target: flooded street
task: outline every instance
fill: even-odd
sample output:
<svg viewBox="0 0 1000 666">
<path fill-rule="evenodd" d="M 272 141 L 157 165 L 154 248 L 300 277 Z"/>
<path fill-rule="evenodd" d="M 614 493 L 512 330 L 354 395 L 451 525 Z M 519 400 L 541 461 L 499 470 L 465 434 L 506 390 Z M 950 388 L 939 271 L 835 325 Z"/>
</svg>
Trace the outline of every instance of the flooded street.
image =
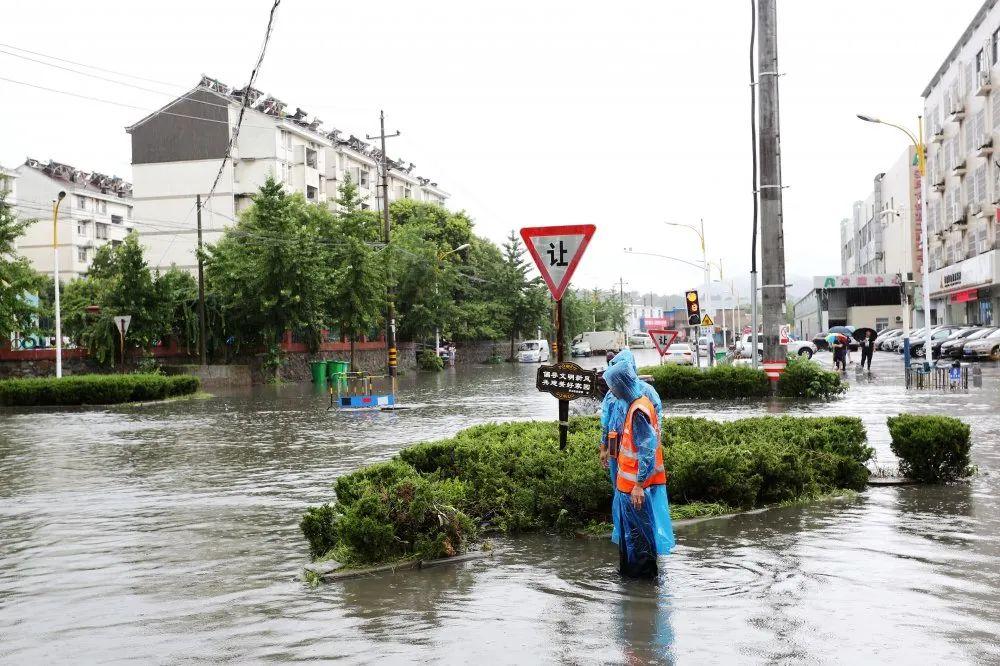
<svg viewBox="0 0 1000 666">
<path fill-rule="evenodd" d="M 874 488 L 851 500 L 818 503 L 678 528 L 678 546 L 663 567 L 660 585 L 623 582 L 617 574 L 617 553 L 611 543 L 540 536 L 500 540 L 494 560 L 309 587 L 296 580 L 308 556 L 297 522 L 305 506 L 330 499 L 336 476 L 392 455 L 406 443 L 447 436 L 476 422 L 556 417 L 555 400 L 534 390 L 534 366 L 477 367 L 404 377 L 400 397 L 411 409 L 394 413 L 327 412 L 327 399 L 307 384 L 218 393 L 211 399 L 135 407 L 0 412 L 0 661 L 11 663 L 81 662 L 274 661 L 342 658 L 351 662 L 610 663 L 847 663 L 903 661 L 914 663 L 995 663 L 1000 660 L 1000 375 L 994 363 L 984 364 L 984 387 L 963 394 L 905 392 L 898 356 L 878 355 L 872 381 L 849 374 L 851 389 L 843 400 L 808 405 L 667 403 L 665 414 L 734 418 L 772 412 L 861 415 L 881 465 L 892 465 L 885 418 L 903 411 L 957 415 L 973 426 L 973 460 L 981 471 L 969 485 Z"/>
</svg>

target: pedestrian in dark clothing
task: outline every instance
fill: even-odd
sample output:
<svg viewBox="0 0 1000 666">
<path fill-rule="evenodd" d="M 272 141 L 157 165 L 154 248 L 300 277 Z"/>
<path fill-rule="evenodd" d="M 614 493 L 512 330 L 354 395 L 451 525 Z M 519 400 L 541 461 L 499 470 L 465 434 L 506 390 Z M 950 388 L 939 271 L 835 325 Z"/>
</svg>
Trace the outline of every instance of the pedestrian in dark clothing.
<svg viewBox="0 0 1000 666">
<path fill-rule="evenodd" d="M 867 363 L 867 371 L 871 372 L 871 364 L 874 352 L 875 336 L 870 330 L 860 343 L 861 349 L 861 367 L 865 367 Z"/>
<path fill-rule="evenodd" d="M 833 343 L 833 349 L 834 365 L 836 370 L 842 370 L 846 372 L 847 366 L 846 360 L 847 350 L 846 344 L 842 343 L 839 340 Z"/>
</svg>

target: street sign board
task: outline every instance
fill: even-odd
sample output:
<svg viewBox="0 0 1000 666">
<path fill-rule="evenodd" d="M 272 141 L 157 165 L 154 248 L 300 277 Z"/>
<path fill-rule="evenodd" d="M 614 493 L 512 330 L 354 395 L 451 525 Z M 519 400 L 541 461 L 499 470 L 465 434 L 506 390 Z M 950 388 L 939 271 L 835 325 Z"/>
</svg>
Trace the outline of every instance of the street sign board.
<svg viewBox="0 0 1000 666">
<path fill-rule="evenodd" d="M 554 300 L 560 300 L 596 229 L 594 225 L 583 224 L 540 227 L 525 227 L 520 230 L 520 234 L 542 277 L 548 286 Z"/>
<path fill-rule="evenodd" d="M 122 337 L 124 337 L 130 325 L 131 315 L 122 315 L 113 317 L 116 329 Z"/>
<path fill-rule="evenodd" d="M 595 397 L 597 393 L 597 372 L 593 370 L 586 370 L 571 362 L 560 362 L 553 365 L 543 365 L 539 367 L 536 377 L 536 386 L 539 391 L 549 393 L 561 400 L 571 400 L 582 397 Z"/>
<path fill-rule="evenodd" d="M 660 329 L 651 329 L 648 333 L 652 339 L 655 346 L 661 357 L 665 355 L 671 345 L 678 336 L 678 330 Z"/>
<path fill-rule="evenodd" d="M 701 325 L 708 327 L 714 326 L 714 321 L 708 313 L 702 316 Z"/>
<path fill-rule="evenodd" d="M 688 317 L 688 324 L 691 326 L 697 326 L 701 324 L 701 315 L 699 301 L 699 296 L 697 290 L 688 290 L 685 295 L 686 309 Z"/>
<path fill-rule="evenodd" d="M 789 329 L 788 325 L 781 325 L 779 328 L 779 344 L 786 345 L 790 342 Z"/>
</svg>

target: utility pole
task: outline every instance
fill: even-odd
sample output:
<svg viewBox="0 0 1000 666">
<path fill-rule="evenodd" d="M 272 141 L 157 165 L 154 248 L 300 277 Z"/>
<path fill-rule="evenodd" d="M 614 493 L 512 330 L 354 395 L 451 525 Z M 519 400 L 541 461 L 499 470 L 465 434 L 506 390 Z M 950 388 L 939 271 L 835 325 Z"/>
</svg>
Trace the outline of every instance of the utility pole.
<svg viewBox="0 0 1000 666">
<path fill-rule="evenodd" d="M 627 316 L 625 313 L 625 307 L 623 287 L 623 277 L 620 277 L 620 282 L 619 286 L 620 292 L 620 300 L 622 316 L 622 328 L 623 336 L 627 336 L 626 327 L 627 329 Z M 626 343 L 627 345 L 627 338 Z"/>
<path fill-rule="evenodd" d="M 202 207 L 200 193 L 196 197 L 197 219 L 197 247 L 198 269 L 198 302 L 197 311 L 199 323 L 199 353 L 200 363 L 203 367 L 207 364 L 206 343 L 206 331 L 204 278 L 202 250 L 203 246 L 202 241 Z"/>
<path fill-rule="evenodd" d="M 395 295 L 391 275 L 389 275 L 387 281 L 386 326 L 387 365 L 392 387 L 392 395 L 396 394 L 397 370 L 397 359 L 394 300 Z M 400 136 L 399 131 L 387 136 L 385 132 L 384 111 L 380 109 L 380 134 L 376 136 L 365 136 L 369 140 L 377 138 L 381 140 L 381 182 L 383 202 L 382 208 L 383 218 L 383 241 L 388 249 L 391 236 L 391 227 L 389 209 L 388 184 L 388 167 L 386 153 L 386 138 Z M 386 266 L 392 266 L 390 261 Z"/>
<path fill-rule="evenodd" d="M 780 157 L 780 135 L 776 14 L 776 0 L 759 0 L 758 25 L 759 38 L 758 49 L 758 86 L 760 97 L 759 115 L 760 125 L 759 148 L 760 182 L 758 188 L 761 210 L 761 242 L 762 276 L 761 294 L 763 322 L 763 349 L 765 361 L 786 362 L 786 348 L 779 344 L 779 328 L 785 323 L 785 263 L 782 210 L 782 187 Z"/>
</svg>

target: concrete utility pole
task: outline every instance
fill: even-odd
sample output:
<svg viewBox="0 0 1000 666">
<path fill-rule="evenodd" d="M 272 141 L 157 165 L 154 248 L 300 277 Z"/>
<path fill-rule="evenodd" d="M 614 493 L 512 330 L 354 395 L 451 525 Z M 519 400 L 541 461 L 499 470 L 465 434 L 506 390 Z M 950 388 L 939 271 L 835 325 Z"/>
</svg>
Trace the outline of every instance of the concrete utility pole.
<svg viewBox="0 0 1000 666">
<path fill-rule="evenodd" d="M 377 137 L 373 136 L 365 136 L 368 140 L 379 138 L 381 142 L 381 182 L 383 201 L 382 209 L 383 217 L 383 240 L 388 250 L 391 234 L 391 227 L 389 209 L 388 184 L 388 166 L 385 139 L 401 135 L 399 131 L 387 136 L 385 132 L 384 111 L 380 110 L 380 133 Z M 387 360 L 388 373 L 391 380 L 393 396 L 396 392 L 397 362 L 396 335 L 395 337 L 394 289 L 391 275 L 387 281 L 386 330 Z"/>
<path fill-rule="evenodd" d="M 206 331 L 204 278 L 202 252 L 202 207 L 200 194 L 196 195 L 197 219 L 198 276 L 198 300 L 197 311 L 199 322 L 199 354 L 200 364 L 203 366 L 207 364 L 206 343 Z"/>
<path fill-rule="evenodd" d="M 759 112 L 760 125 L 759 146 L 760 181 L 758 188 L 761 208 L 761 238 L 762 282 L 761 289 L 763 324 L 763 343 L 764 361 L 786 361 L 786 348 L 779 344 L 779 327 L 785 323 L 785 255 L 784 251 L 780 149 L 776 0 L 759 0 L 758 25 L 759 38 L 758 49 L 758 85 L 760 97 Z"/>
</svg>

